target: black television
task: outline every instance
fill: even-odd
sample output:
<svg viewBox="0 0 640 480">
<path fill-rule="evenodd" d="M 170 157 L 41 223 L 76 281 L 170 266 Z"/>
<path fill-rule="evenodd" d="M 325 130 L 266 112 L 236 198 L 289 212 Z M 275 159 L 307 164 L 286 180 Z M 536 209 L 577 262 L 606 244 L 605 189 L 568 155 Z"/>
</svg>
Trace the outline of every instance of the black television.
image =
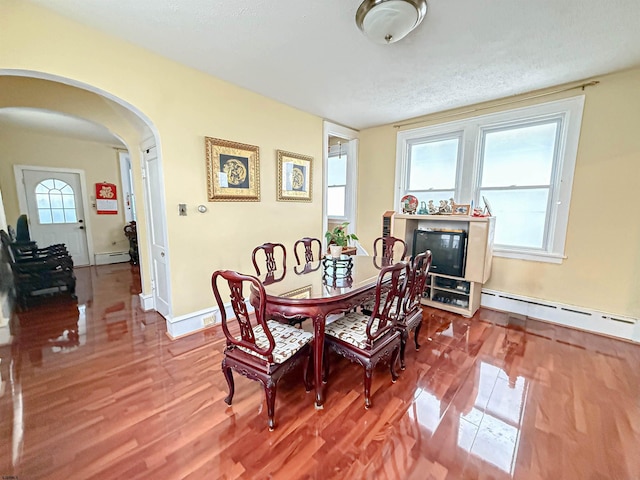
<svg viewBox="0 0 640 480">
<path fill-rule="evenodd" d="M 413 256 L 430 249 L 432 255 L 432 264 L 429 272 L 434 273 L 459 277 L 464 277 L 465 271 L 466 247 L 466 232 L 462 231 L 453 231 L 423 230 L 417 229 L 414 231 L 413 244 Z"/>
</svg>

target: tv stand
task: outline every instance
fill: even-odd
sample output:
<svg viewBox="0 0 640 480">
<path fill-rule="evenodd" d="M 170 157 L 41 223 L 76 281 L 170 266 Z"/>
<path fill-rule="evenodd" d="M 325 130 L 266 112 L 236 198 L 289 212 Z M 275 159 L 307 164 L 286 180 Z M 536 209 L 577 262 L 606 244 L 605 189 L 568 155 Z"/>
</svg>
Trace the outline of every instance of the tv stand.
<svg viewBox="0 0 640 480">
<path fill-rule="evenodd" d="M 395 213 L 392 217 L 391 235 L 404 240 L 407 244 L 407 252 L 413 252 L 413 232 L 417 229 L 441 229 L 464 230 L 467 234 L 466 264 L 464 277 L 457 277 L 434 273 L 429 275 L 422 302 L 425 305 L 457 313 L 467 317 L 473 316 L 480 306 L 482 285 L 490 278 L 492 261 L 493 243 L 495 227 L 495 217 L 476 217 L 457 215 L 415 215 Z"/>
</svg>

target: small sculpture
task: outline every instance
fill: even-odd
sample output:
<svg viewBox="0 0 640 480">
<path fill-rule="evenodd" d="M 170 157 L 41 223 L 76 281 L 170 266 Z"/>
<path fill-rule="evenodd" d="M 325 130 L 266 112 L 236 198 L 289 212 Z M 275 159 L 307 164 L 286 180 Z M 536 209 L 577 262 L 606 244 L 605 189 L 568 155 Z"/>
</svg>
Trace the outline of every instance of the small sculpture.
<svg viewBox="0 0 640 480">
<path fill-rule="evenodd" d="M 440 200 L 439 205 L 438 211 L 440 214 L 444 214 L 447 213 L 448 205 L 448 201 L 446 200 Z"/>
<path fill-rule="evenodd" d="M 428 213 L 431 214 L 435 214 L 439 212 L 434 204 L 433 200 L 429 200 L 428 205 Z"/>
<path fill-rule="evenodd" d="M 429 212 L 427 208 L 427 205 L 425 201 L 421 201 L 420 203 L 420 207 L 417 213 L 421 215 L 425 215 L 429 214 Z"/>
</svg>

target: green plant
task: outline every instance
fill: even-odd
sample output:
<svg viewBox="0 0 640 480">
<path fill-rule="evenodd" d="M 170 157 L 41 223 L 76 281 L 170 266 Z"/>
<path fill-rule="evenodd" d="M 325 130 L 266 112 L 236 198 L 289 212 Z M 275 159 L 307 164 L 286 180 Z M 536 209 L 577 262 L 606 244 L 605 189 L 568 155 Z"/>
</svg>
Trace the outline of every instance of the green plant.
<svg viewBox="0 0 640 480">
<path fill-rule="evenodd" d="M 349 242 L 352 240 L 359 240 L 355 234 L 347 234 L 346 228 L 349 224 L 349 222 L 345 222 L 339 225 L 332 229 L 334 230 L 330 230 L 325 233 L 325 237 L 329 245 L 332 244 L 338 245 L 344 247 L 348 246 Z"/>
</svg>

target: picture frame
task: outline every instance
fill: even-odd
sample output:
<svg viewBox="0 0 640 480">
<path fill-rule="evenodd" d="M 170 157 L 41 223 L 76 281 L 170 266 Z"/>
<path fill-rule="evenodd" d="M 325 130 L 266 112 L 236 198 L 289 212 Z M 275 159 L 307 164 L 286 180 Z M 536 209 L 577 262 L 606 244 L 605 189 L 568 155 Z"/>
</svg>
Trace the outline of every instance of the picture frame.
<svg viewBox="0 0 640 480">
<path fill-rule="evenodd" d="M 207 187 L 208 201 L 260 201 L 259 147 L 252 145 L 235 142 L 217 138 L 205 137 L 205 141 L 207 176 Z"/>
<path fill-rule="evenodd" d="M 313 159 L 312 157 L 285 151 L 277 150 L 277 201 L 287 201 L 308 202 L 312 202 Z"/>
<path fill-rule="evenodd" d="M 485 196 L 482 196 L 483 201 L 485 206 L 484 209 L 484 213 L 488 216 L 492 216 L 492 210 L 491 206 L 489 202 Z"/>
<path fill-rule="evenodd" d="M 452 208 L 452 215 L 471 215 L 471 205 L 469 204 L 454 204 Z"/>
</svg>

